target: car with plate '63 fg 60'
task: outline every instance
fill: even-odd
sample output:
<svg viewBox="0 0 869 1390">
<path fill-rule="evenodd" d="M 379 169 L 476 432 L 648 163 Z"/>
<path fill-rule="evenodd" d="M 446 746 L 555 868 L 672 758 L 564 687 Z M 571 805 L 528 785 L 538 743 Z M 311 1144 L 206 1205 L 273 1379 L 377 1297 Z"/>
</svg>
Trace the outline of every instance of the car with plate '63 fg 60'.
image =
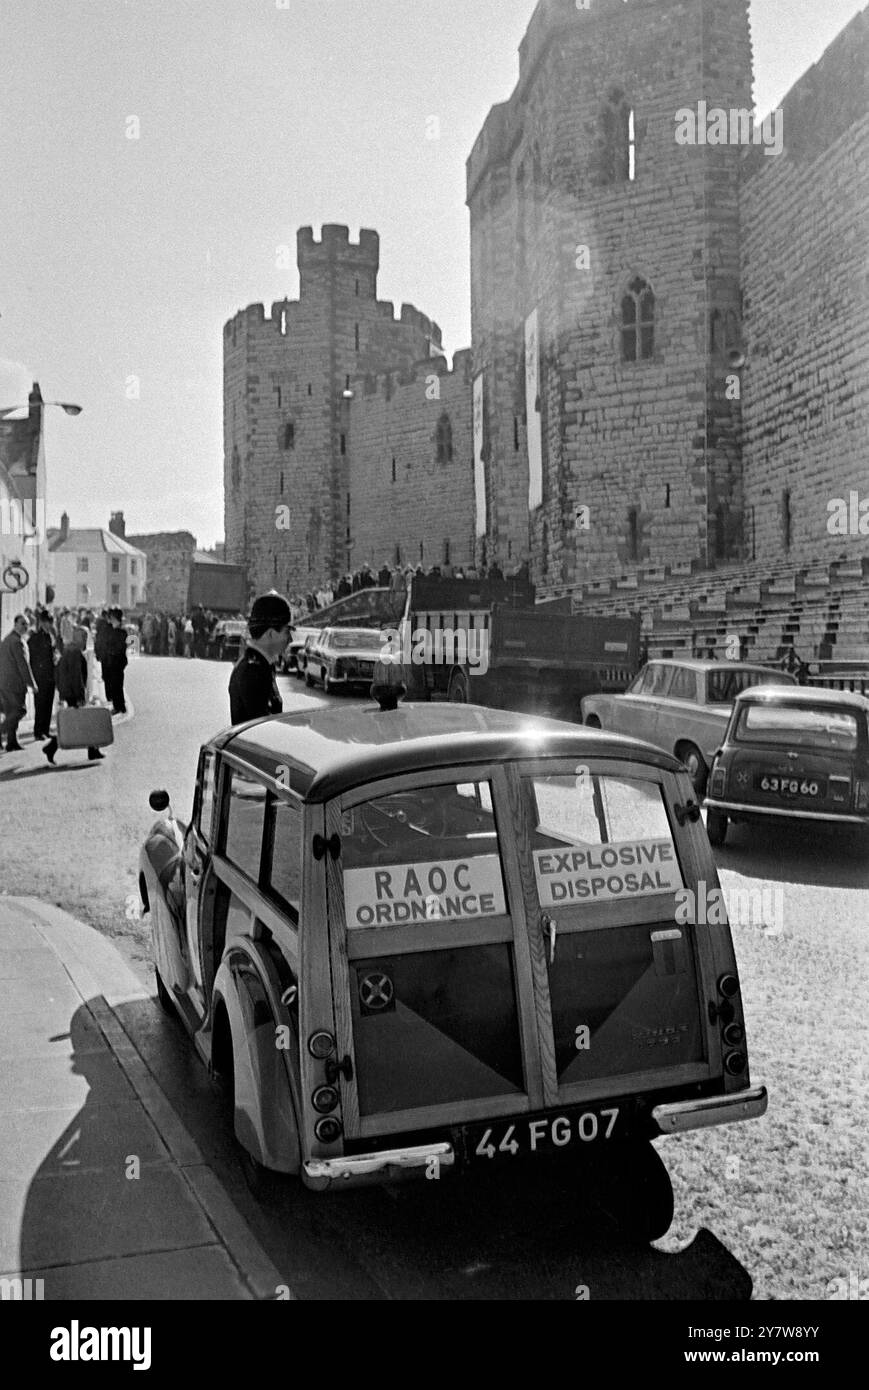
<svg viewBox="0 0 869 1390">
<path fill-rule="evenodd" d="M 201 749 L 191 824 L 183 828 L 167 810 L 167 793 L 154 793 L 151 806 L 162 811 L 140 854 L 140 889 L 152 919 L 159 999 L 182 1016 L 203 1059 L 231 1090 L 236 1132 L 248 1171 L 277 1170 L 317 1190 L 491 1170 L 496 1164 L 529 1165 L 531 1177 L 555 1161 L 620 1174 L 624 1229 L 650 1239 L 667 1229 L 673 1212 L 669 1179 L 650 1139 L 763 1115 L 767 1090 L 750 1082 L 739 978 L 729 927 L 676 921 L 678 900 L 719 883 L 690 779 L 675 756 L 631 739 L 536 717 L 460 704 L 403 703 L 394 708 L 321 708 L 274 716 L 223 731 Z"/>
<path fill-rule="evenodd" d="M 729 822 L 767 823 L 801 821 L 839 826 L 865 847 L 869 842 L 869 699 L 857 693 L 806 687 L 762 686 L 742 692 L 736 699 L 722 746 L 717 751 L 710 776 L 706 801 L 708 835 L 714 845 L 724 844 Z"/>
</svg>

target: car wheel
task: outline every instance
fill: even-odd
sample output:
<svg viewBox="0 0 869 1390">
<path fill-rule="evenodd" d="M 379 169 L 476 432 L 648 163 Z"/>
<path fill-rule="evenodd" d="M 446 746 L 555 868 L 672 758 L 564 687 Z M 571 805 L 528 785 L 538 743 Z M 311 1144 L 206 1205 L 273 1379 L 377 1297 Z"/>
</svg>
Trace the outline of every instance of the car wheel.
<svg viewBox="0 0 869 1390">
<path fill-rule="evenodd" d="M 601 723 L 599 717 L 591 713 L 586 719 L 585 722 L 586 727 L 600 729 L 601 727 Z"/>
<path fill-rule="evenodd" d="M 287 1190 L 287 1176 L 267 1168 L 246 1149 L 235 1136 L 236 1155 L 239 1167 L 246 1186 L 257 1201 L 271 1201 L 280 1196 Z M 234 1061 L 231 1049 L 224 1057 L 223 1066 L 220 1071 L 212 1071 L 212 1078 L 221 1101 L 226 1107 L 226 1113 L 234 1133 Z"/>
<path fill-rule="evenodd" d="M 448 698 L 449 702 L 458 703 L 469 703 L 469 695 L 467 678 L 464 672 L 460 671 L 454 671 L 450 679 L 448 691 Z"/>
<path fill-rule="evenodd" d="M 598 1171 L 597 1193 L 600 1213 L 608 1225 L 614 1226 L 620 1235 L 631 1242 L 646 1244 L 663 1236 L 672 1224 L 674 1208 L 673 1190 L 668 1171 L 656 1149 L 647 1140 L 613 1146 L 606 1154 L 606 1162 Z"/>
<path fill-rule="evenodd" d="M 682 760 L 687 768 L 695 791 L 698 797 L 702 796 L 705 790 L 708 772 L 704 759 L 698 748 L 692 744 L 683 744 L 676 749 L 676 756 Z"/>
<path fill-rule="evenodd" d="M 176 1012 L 172 997 L 165 985 L 159 972 L 155 966 L 155 971 L 157 995 L 158 1000 L 162 1008 L 168 1015 L 175 1016 Z"/>
<path fill-rule="evenodd" d="M 728 826 L 728 818 L 726 814 L 711 808 L 707 812 L 706 825 L 707 833 L 710 844 L 717 847 L 725 844 Z"/>
</svg>

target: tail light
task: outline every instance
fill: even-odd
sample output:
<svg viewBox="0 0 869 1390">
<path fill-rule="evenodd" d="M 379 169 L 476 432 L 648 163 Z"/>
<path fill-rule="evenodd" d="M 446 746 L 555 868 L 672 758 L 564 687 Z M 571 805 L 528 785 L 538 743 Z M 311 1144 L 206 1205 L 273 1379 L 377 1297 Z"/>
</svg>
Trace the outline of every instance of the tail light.
<svg viewBox="0 0 869 1390">
<path fill-rule="evenodd" d="M 855 791 L 855 809 L 858 811 L 869 811 L 869 781 L 861 780 L 856 782 Z"/>
<path fill-rule="evenodd" d="M 743 1027 L 739 1023 L 731 1022 L 723 1030 L 723 1038 L 726 1044 L 730 1046 L 737 1046 L 743 1042 L 745 1036 Z"/>
<path fill-rule="evenodd" d="M 709 793 L 713 798 L 725 795 L 727 778 L 726 769 L 716 763 L 713 767 L 710 777 L 709 784 Z"/>
<path fill-rule="evenodd" d="M 739 985 L 737 977 L 732 974 L 728 973 L 722 975 L 718 981 L 718 991 L 727 999 L 733 998 L 739 991 Z"/>
<path fill-rule="evenodd" d="M 317 1139 L 324 1143 L 334 1143 L 340 1136 L 342 1132 L 342 1128 L 341 1124 L 337 1118 L 331 1116 L 322 1118 L 316 1122 L 314 1129 Z"/>
<path fill-rule="evenodd" d="M 335 1040 L 331 1033 L 324 1030 L 318 1030 L 310 1035 L 307 1046 L 311 1055 L 319 1060 L 324 1060 L 330 1056 L 335 1048 Z"/>
<path fill-rule="evenodd" d="M 334 668 L 334 674 L 337 679 L 345 675 L 345 662 L 342 660 L 336 660 Z"/>
<path fill-rule="evenodd" d="M 724 1062 L 725 1068 L 730 1075 L 737 1075 L 745 1071 L 747 1063 L 746 1055 L 740 1051 L 734 1051 L 727 1055 Z"/>
<path fill-rule="evenodd" d="M 312 1104 L 319 1113 L 324 1114 L 333 1110 L 339 1105 L 339 1096 L 337 1091 L 333 1086 L 324 1085 L 316 1088 L 312 1094 Z"/>
</svg>

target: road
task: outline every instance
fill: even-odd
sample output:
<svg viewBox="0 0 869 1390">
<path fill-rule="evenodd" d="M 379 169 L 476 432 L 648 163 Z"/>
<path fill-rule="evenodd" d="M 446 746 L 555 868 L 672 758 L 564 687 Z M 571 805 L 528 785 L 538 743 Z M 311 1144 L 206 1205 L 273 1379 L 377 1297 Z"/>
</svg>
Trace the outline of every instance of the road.
<svg viewBox="0 0 869 1390">
<path fill-rule="evenodd" d="M 626 1249 L 588 1228 L 580 1194 L 498 1172 L 482 1191 L 466 1192 L 447 1182 L 319 1197 L 285 1184 L 267 1199 L 255 1199 L 244 1184 L 224 1107 L 182 1031 L 153 1004 L 131 1002 L 117 1010 L 122 1023 L 287 1281 L 302 1298 L 571 1298 L 584 1285 L 592 1298 L 699 1299 L 746 1297 L 764 1298 L 826 1298 L 832 1281 L 867 1273 L 869 1197 L 865 1157 L 867 1075 L 863 1002 L 869 980 L 869 862 L 832 834 L 812 836 L 799 830 L 763 835 L 738 827 L 717 855 L 723 887 L 752 890 L 766 916 L 734 924 L 749 1036 L 752 1077 L 770 1087 L 770 1112 L 761 1120 L 662 1141 L 659 1147 L 673 1179 L 677 1211 L 668 1236 L 643 1252 Z M 35 744 L 0 760 L 0 841 L 3 851 L 3 890 L 54 902 L 111 937 L 137 975 L 154 990 L 146 926 L 127 908 L 136 898 L 137 849 L 153 818 L 147 793 L 165 786 L 181 820 L 190 814 L 198 745 L 228 722 L 227 665 L 183 659 L 141 658 L 130 665 L 127 683 L 134 715 L 116 728 L 116 741 L 101 764 L 89 765 L 83 753 L 62 753 L 51 770 Z M 281 677 L 286 709 L 323 703 L 327 698 Z"/>
</svg>

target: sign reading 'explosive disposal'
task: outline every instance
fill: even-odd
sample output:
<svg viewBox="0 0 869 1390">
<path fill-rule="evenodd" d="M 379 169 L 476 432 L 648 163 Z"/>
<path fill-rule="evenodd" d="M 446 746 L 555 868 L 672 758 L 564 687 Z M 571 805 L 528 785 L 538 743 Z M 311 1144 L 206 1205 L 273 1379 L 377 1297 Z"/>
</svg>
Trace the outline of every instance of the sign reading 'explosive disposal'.
<svg viewBox="0 0 869 1390">
<path fill-rule="evenodd" d="M 574 901 L 599 901 L 630 897 L 638 897 L 679 890 L 683 884 L 673 845 L 669 839 L 621 842 L 561 850 L 546 849 L 533 852 L 535 872 L 541 907 Z"/>
<path fill-rule="evenodd" d="M 506 912 L 503 883 L 498 855 L 493 854 L 439 862 L 435 861 L 373 868 L 356 868 L 343 871 L 345 906 L 348 929 L 409 924 L 417 922 L 495 916 Z"/>
</svg>

